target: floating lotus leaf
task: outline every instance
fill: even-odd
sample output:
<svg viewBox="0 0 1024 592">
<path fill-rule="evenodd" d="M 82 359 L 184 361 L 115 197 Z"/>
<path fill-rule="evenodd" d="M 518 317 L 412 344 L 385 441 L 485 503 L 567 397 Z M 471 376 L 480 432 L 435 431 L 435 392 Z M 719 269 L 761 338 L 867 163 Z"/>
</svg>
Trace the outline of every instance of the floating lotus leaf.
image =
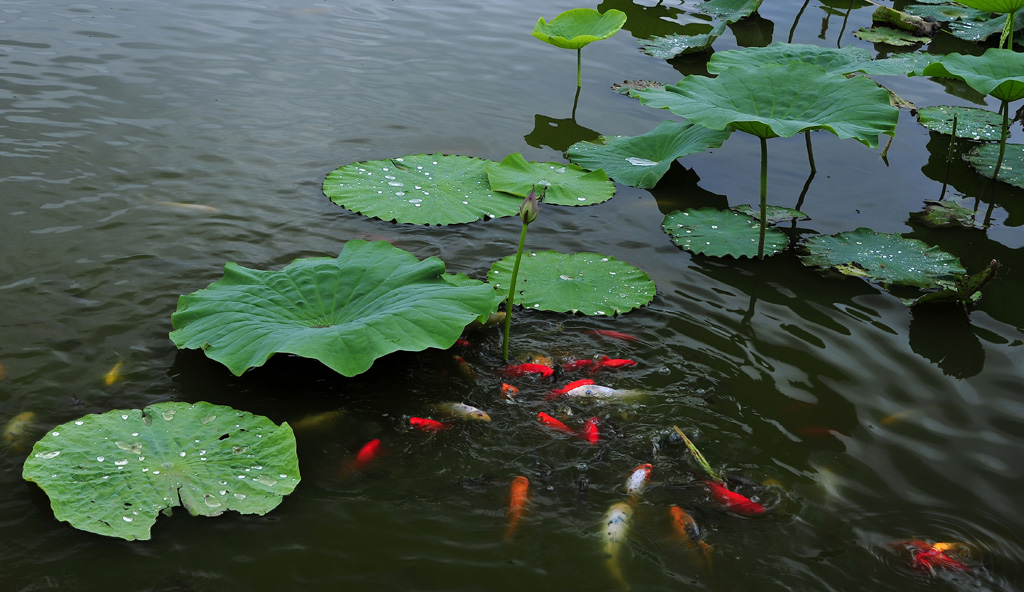
<svg viewBox="0 0 1024 592">
<path fill-rule="evenodd" d="M 992 13 L 1014 13 L 1024 8 L 1024 0 L 956 0 L 962 5 L 979 10 Z"/>
<path fill-rule="evenodd" d="M 991 11 L 986 11 L 969 8 L 963 6 L 944 4 L 940 5 L 910 5 L 905 7 L 904 10 L 907 14 L 924 18 L 931 18 L 941 22 L 950 22 L 958 20 L 965 20 L 979 22 L 988 21 Z"/>
<path fill-rule="evenodd" d="M 980 272 L 971 275 L 957 276 L 951 283 L 952 285 L 924 295 L 907 303 L 912 306 L 927 303 L 946 303 L 953 302 L 968 304 L 977 302 L 982 296 L 980 290 L 994 278 L 1000 265 L 997 260 L 991 260 L 988 266 Z"/>
<path fill-rule="evenodd" d="M 761 0 L 706 0 L 698 5 L 698 9 L 702 12 L 715 17 L 725 23 L 732 23 L 742 19 L 755 13 L 761 4 Z"/>
<path fill-rule="evenodd" d="M 616 136 L 603 138 L 604 144 L 580 141 L 569 148 L 567 155 L 570 160 L 586 169 L 593 170 L 602 169 L 616 181 L 630 186 L 644 188 L 654 187 L 676 159 L 690 154 L 702 152 L 710 148 L 719 147 L 729 136 L 732 130 L 712 130 L 696 125 L 665 120 L 650 132 L 638 136 L 628 137 Z"/>
<path fill-rule="evenodd" d="M 24 465 L 23 478 L 38 484 L 48 495 L 56 518 L 84 531 L 131 540 L 148 540 L 159 511 L 183 505 L 192 515 L 217 516 L 227 511 L 262 515 L 274 509 L 294 489 L 300 480 L 295 438 L 287 423 L 276 425 L 265 417 L 200 401 L 194 404 L 171 402 L 152 405 L 143 410 L 131 409 L 88 415 L 56 427 L 36 443 Z"/>
<path fill-rule="evenodd" d="M 597 204 L 608 200 L 614 195 L 615 187 L 603 170 L 588 172 L 573 164 L 527 162 L 520 153 L 508 155 L 500 164 L 495 163 L 489 164 L 486 170 L 491 188 L 498 191 L 524 197 L 534 188 L 539 195 L 544 190 L 544 203 L 557 205 L 582 206 Z"/>
<path fill-rule="evenodd" d="M 706 34 L 686 35 L 676 34 L 664 36 L 658 36 L 648 39 L 640 40 L 642 52 L 656 58 L 668 60 L 684 54 L 705 52 L 710 50 L 712 44 L 724 33 L 726 25 L 723 23 L 716 26 Z"/>
<path fill-rule="evenodd" d="M 926 44 L 930 42 L 932 38 L 925 36 L 918 36 L 908 31 L 886 27 L 873 27 L 859 29 L 853 32 L 854 36 L 864 41 L 871 43 L 880 43 L 895 46 L 910 46 L 918 44 Z"/>
<path fill-rule="evenodd" d="M 226 365 L 236 376 L 265 363 L 274 353 L 288 353 L 318 360 L 345 376 L 354 376 L 367 370 L 376 359 L 393 352 L 451 347 L 469 323 L 495 310 L 495 295 L 489 284 L 445 274 L 445 263 L 434 257 L 419 261 L 416 256 L 384 242 L 349 241 L 337 258 L 308 258 L 295 260 L 280 271 L 253 270 L 231 263 L 225 265 L 224 278 L 197 292 L 180 297 L 170 337 L 180 349 L 202 349 L 207 356 Z"/>
<path fill-rule="evenodd" d="M 952 128 L 953 114 L 957 116 L 956 137 L 977 140 L 991 140 L 998 141 L 1001 135 L 1002 123 L 1002 116 L 994 112 L 982 109 L 958 106 L 937 106 L 918 109 L 918 121 L 929 130 L 948 135 L 952 134 Z"/>
<path fill-rule="evenodd" d="M 769 205 L 767 209 L 766 221 L 770 226 L 784 221 L 801 220 L 809 219 L 805 213 L 795 209 Z M 755 209 L 750 205 L 743 204 L 730 209 L 737 212 L 748 215 L 759 220 L 760 218 L 760 211 Z"/>
<path fill-rule="evenodd" d="M 764 47 L 755 47 L 717 52 L 711 56 L 707 66 L 709 73 L 718 74 L 731 67 L 741 67 L 750 70 L 774 64 L 784 64 L 795 61 L 816 65 L 831 73 L 844 74 L 860 72 L 870 75 L 891 75 L 904 76 L 926 62 L 930 63 L 934 57 L 916 54 L 873 61 L 871 53 L 866 50 L 851 46 L 835 49 L 811 45 L 776 42 Z"/>
<path fill-rule="evenodd" d="M 509 196 L 491 191 L 484 168 L 490 161 L 476 158 L 436 153 L 412 155 L 391 159 L 359 162 L 343 166 L 329 173 L 323 183 L 323 191 L 333 202 L 352 211 L 368 216 L 401 223 L 445 225 L 470 222 L 482 219 L 515 215 L 521 202 Z"/>
<path fill-rule="evenodd" d="M 568 254 L 551 251 L 525 253 L 521 260 L 514 302 L 529 309 L 611 316 L 651 303 L 656 293 L 655 285 L 645 272 L 625 262 L 598 253 L 582 253 Z M 507 293 L 515 256 L 511 255 L 493 264 L 488 274 L 488 280 L 498 291 Z"/>
<path fill-rule="evenodd" d="M 602 14 L 596 10 L 587 8 L 579 8 L 563 12 L 547 23 L 543 17 L 539 19 L 532 33 L 533 36 L 554 46 L 567 49 L 580 49 L 592 42 L 609 38 L 619 31 L 626 22 L 626 14 L 619 10 L 611 9 Z"/>
<path fill-rule="evenodd" d="M 972 21 L 960 21 L 951 23 L 949 28 L 951 33 L 956 37 L 965 40 L 975 42 L 982 41 L 994 34 L 1002 33 L 1006 25 L 1007 17 L 999 17 L 978 22 Z M 1015 31 L 1024 26 L 1024 11 L 1017 14 L 1013 25 Z"/>
<path fill-rule="evenodd" d="M 998 180 L 1024 189 L 1024 145 L 1016 144 L 1007 144 L 1003 161 L 1000 167 Z M 987 144 L 975 147 L 964 157 L 978 173 L 988 177 L 992 176 L 998 158 L 999 144 Z"/>
<path fill-rule="evenodd" d="M 633 80 L 620 83 L 614 83 L 609 87 L 616 93 L 628 96 L 631 96 L 632 91 L 653 90 L 663 90 L 665 85 L 661 82 L 646 80 Z"/>
<path fill-rule="evenodd" d="M 881 234 L 867 228 L 859 228 L 854 231 L 830 235 L 822 235 L 805 238 L 801 243 L 807 254 L 800 257 L 802 263 L 808 266 L 833 269 L 845 275 L 860 277 L 880 284 L 886 289 L 894 284 L 912 286 L 924 289 L 938 287 L 940 281 L 947 281 L 964 274 L 965 270 L 956 257 L 916 239 L 907 239 L 898 234 Z"/>
<path fill-rule="evenodd" d="M 975 90 L 984 94 L 989 94 L 1002 101 L 1013 101 L 1024 98 L 1024 54 L 1005 49 L 990 48 L 982 56 L 975 56 L 956 54 L 948 54 L 919 71 L 921 75 L 954 78 L 962 80 Z"/>
<path fill-rule="evenodd" d="M 746 214 L 730 210 L 720 210 L 712 208 L 703 208 L 672 212 L 665 216 L 662 227 L 675 244 L 687 251 L 708 256 L 741 258 L 757 256 L 760 233 L 760 221 Z M 764 256 L 770 256 L 782 251 L 788 246 L 788 237 L 779 229 L 772 227 L 765 230 Z"/>
<path fill-rule="evenodd" d="M 690 75 L 674 86 L 667 86 L 664 91 L 639 91 L 634 93 L 645 105 L 667 109 L 702 126 L 714 129 L 734 128 L 763 138 L 788 137 L 807 130 L 825 129 L 842 138 L 853 138 L 872 148 L 877 147 L 879 133 L 894 134 L 899 111 L 889 104 L 888 93 L 869 80 L 861 77 L 847 78 L 838 74 L 832 74 L 815 65 L 792 62 L 787 64 L 770 65 L 752 70 L 729 68 L 715 78 Z"/>
<path fill-rule="evenodd" d="M 975 218 L 976 214 L 974 210 L 962 207 L 954 201 L 945 200 L 941 201 L 927 201 L 924 211 L 913 215 L 914 219 L 923 226 L 931 228 L 976 228 L 977 224 Z"/>
</svg>

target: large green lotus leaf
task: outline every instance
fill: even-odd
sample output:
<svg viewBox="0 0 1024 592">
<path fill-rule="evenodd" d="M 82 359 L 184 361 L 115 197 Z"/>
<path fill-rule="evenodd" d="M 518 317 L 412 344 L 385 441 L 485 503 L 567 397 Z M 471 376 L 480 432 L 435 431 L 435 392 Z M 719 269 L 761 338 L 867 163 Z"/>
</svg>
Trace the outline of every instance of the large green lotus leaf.
<svg viewBox="0 0 1024 592">
<path fill-rule="evenodd" d="M 702 152 L 710 148 L 720 147 L 730 134 L 732 130 L 713 130 L 689 123 L 663 121 L 652 132 L 632 137 L 603 137 L 604 143 L 578 142 L 569 148 L 567 155 L 572 162 L 586 169 L 593 170 L 602 169 L 616 181 L 633 187 L 646 188 L 654 187 L 676 159 L 690 154 Z"/>
<path fill-rule="evenodd" d="M 553 205 L 582 206 L 597 204 L 608 200 L 614 195 L 615 187 L 604 171 L 598 170 L 588 172 L 573 164 L 527 162 L 521 153 L 514 153 L 506 157 L 500 164 L 494 163 L 487 166 L 486 171 L 491 188 L 495 190 L 523 197 L 527 196 L 532 189 L 539 194 L 544 191 L 544 203 Z"/>
<path fill-rule="evenodd" d="M 912 32 L 904 30 L 881 26 L 876 27 L 862 28 L 853 32 L 854 36 L 864 41 L 871 43 L 880 43 L 899 47 L 903 47 L 921 44 L 927 44 L 931 41 L 931 37 L 914 35 Z"/>
<path fill-rule="evenodd" d="M 415 255 L 384 242 L 349 241 L 337 258 L 308 258 L 295 260 L 280 271 L 253 270 L 231 263 L 225 265 L 224 278 L 199 291 L 180 297 L 170 337 L 180 349 L 202 349 L 207 356 L 226 365 L 236 375 L 264 364 L 274 353 L 288 353 L 318 360 L 345 376 L 354 376 L 367 370 L 376 359 L 393 352 L 451 347 L 469 323 L 495 310 L 492 287 L 477 280 L 473 286 L 446 277 L 444 262 L 434 257 L 419 262 Z"/>
<path fill-rule="evenodd" d="M 982 109 L 958 106 L 937 106 L 918 109 L 918 120 L 922 125 L 930 130 L 949 135 L 953 132 L 952 122 L 955 113 L 957 117 L 956 137 L 977 140 L 999 140 L 1001 136 L 1002 122 L 1002 116 L 994 112 Z"/>
<path fill-rule="evenodd" d="M 1016 12 L 1024 8 L 1024 0 L 956 0 L 961 4 L 968 7 L 988 12 L 1005 13 L 1003 14 Z"/>
<path fill-rule="evenodd" d="M 612 316 L 651 303 L 656 293 L 656 287 L 645 272 L 627 263 L 608 256 L 595 253 L 566 254 L 553 251 L 525 253 L 521 260 L 514 302 L 530 309 Z M 515 254 L 493 263 L 487 278 L 497 291 L 507 293 L 515 258 Z"/>
<path fill-rule="evenodd" d="M 991 95 L 999 100 L 1014 101 L 1024 97 L 1024 54 L 1006 49 L 990 48 L 982 56 L 975 56 L 956 54 L 948 54 L 920 70 L 921 75 L 955 78 L 961 79 L 978 92 Z"/>
<path fill-rule="evenodd" d="M 634 92 L 646 106 L 667 109 L 702 126 L 714 129 L 734 128 L 763 138 L 788 137 L 807 130 L 825 129 L 842 138 L 853 138 L 872 148 L 877 147 L 879 133 L 894 134 L 899 110 L 890 106 L 888 93 L 869 80 L 861 77 L 847 78 L 839 74 L 828 73 L 818 66 L 797 62 L 785 64 L 768 65 L 754 70 L 729 68 L 714 78 L 691 75 L 662 91 L 651 90 Z"/>
<path fill-rule="evenodd" d="M 835 49 L 811 45 L 777 42 L 765 47 L 755 47 L 717 52 L 711 57 L 707 65 L 708 73 L 717 74 L 731 67 L 742 67 L 750 70 L 774 64 L 784 64 L 795 61 L 816 65 L 831 73 L 844 74 L 860 72 L 870 75 L 886 75 L 903 76 L 912 71 L 924 60 L 930 61 L 934 58 L 917 54 L 877 60 L 873 60 L 871 53 L 866 50 L 852 46 Z"/>
<path fill-rule="evenodd" d="M 761 4 L 761 0 L 707 0 L 697 6 L 701 12 L 715 17 L 725 23 L 732 23 L 755 13 Z"/>
<path fill-rule="evenodd" d="M 907 239 L 898 234 L 882 234 L 863 227 L 856 230 L 832 235 L 822 235 L 805 238 L 802 243 L 808 254 L 800 256 L 801 262 L 807 266 L 834 269 L 842 274 L 861 278 L 880 283 L 885 289 L 895 284 L 929 289 L 938 286 L 940 281 L 947 281 L 964 274 L 965 270 L 956 257 L 916 239 Z"/>
<path fill-rule="evenodd" d="M 663 229 L 677 246 L 694 253 L 718 257 L 730 257 L 757 257 L 760 234 L 760 221 L 746 214 L 730 210 L 720 210 L 713 208 L 702 208 L 671 212 L 663 219 Z M 788 237 L 779 229 L 772 227 L 765 230 L 764 256 L 771 256 L 785 249 L 788 244 Z"/>
<path fill-rule="evenodd" d="M 445 225 L 470 222 L 482 219 L 515 215 L 521 201 L 491 190 L 488 184 L 485 167 L 491 161 L 465 156 L 436 154 L 412 155 L 391 159 L 359 162 L 343 166 L 329 173 L 323 183 L 323 192 L 335 203 L 352 211 L 368 216 L 401 223 Z"/>
<path fill-rule="evenodd" d="M 1006 144 L 1004 158 L 999 171 L 998 180 L 1024 189 L 1024 145 L 1016 144 Z M 998 144 L 986 144 L 974 148 L 964 157 L 976 171 L 987 177 L 991 177 L 998 159 L 999 148 Z"/>
<path fill-rule="evenodd" d="M 986 11 L 969 8 L 963 6 L 944 4 L 939 5 L 910 5 L 905 7 L 903 11 L 908 14 L 924 18 L 930 17 L 940 22 L 950 22 L 958 20 L 965 20 L 981 22 L 989 20 L 991 11 Z"/>
<path fill-rule="evenodd" d="M 262 416 L 204 402 L 191 403 L 171 402 L 151 405 L 145 409 L 115 410 L 100 414 L 90 414 L 54 428 L 36 443 L 24 465 L 23 478 L 38 484 L 48 494 L 55 517 L 81 530 L 129 540 L 149 540 L 151 528 L 161 510 L 182 506 L 193 515 L 217 516 L 229 510 L 245 514 L 264 514 L 275 508 L 295 488 L 300 479 L 295 438 L 287 422 L 279 426 Z"/>
<path fill-rule="evenodd" d="M 595 41 L 609 38 L 619 31 L 625 23 L 627 18 L 624 12 L 614 9 L 609 10 L 602 14 L 596 10 L 587 8 L 578 8 L 563 12 L 547 23 L 543 17 L 539 19 L 532 33 L 533 36 L 557 47 L 568 49 L 579 49 Z"/>
<path fill-rule="evenodd" d="M 950 31 L 955 37 L 972 42 L 982 41 L 994 34 L 1003 32 L 1007 19 L 1008 18 L 1004 16 L 978 22 L 972 21 L 961 21 L 950 23 Z M 1018 13 L 1013 25 L 1015 31 L 1020 29 L 1024 24 L 1024 11 Z"/>
</svg>

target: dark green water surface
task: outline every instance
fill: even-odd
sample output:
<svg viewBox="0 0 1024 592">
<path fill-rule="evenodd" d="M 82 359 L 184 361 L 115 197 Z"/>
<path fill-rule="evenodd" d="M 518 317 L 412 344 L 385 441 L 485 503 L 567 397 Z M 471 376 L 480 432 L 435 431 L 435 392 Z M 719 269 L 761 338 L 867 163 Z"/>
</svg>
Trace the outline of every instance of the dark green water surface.
<svg viewBox="0 0 1024 592">
<path fill-rule="evenodd" d="M 159 519 L 148 542 L 126 542 L 81 532 L 55 520 L 44 493 L 20 478 L 25 454 L 10 446 L 0 454 L 0 590 L 610 590 L 618 586 L 607 568 L 600 535 L 604 511 L 625 498 L 625 479 L 639 463 L 653 463 L 651 482 L 637 503 L 620 566 L 633 590 L 1014 590 L 1024 581 L 1023 461 L 1024 439 L 1024 192 L 1001 188 L 989 230 L 924 230 L 908 220 L 940 193 L 948 138 L 930 134 L 904 109 L 889 156 L 820 132 L 814 136 L 817 169 L 801 207 L 811 218 L 798 231 L 831 233 L 863 227 L 908 234 L 954 253 L 973 271 L 996 257 L 1004 267 L 971 315 L 917 311 L 860 280 L 821 278 L 787 253 L 758 263 L 693 256 L 673 246 L 659 225 L 672 209 L 757 202 L 758 142 L 739 133 L 711 153 L 685 157 L 653 191 L 620 186 L 614 200 L 586 208 L 545 207 L 528 235 L 529 248 L 601 252 L 642 267 L 658 285 L 652 305 L 614 319 L 522 312 L 514 323 L 512 355 L 624 356 L 640 365 L 599 375 L 602 385 L 647 390 L 647 396 L 625 403 L 545 403 L 550 384 L 524 377 L 516 403 L 500 399 L 500 335 L 485 331 L 463 353 L 478 377 L 463 378 L 446 352 L 393 355 L 359 378 L 343 379 L 315 363 L 281 356 L 239 378 L 198 352 L 178 352 L 167 337 L 178 297 L 220 279 L 224 262 L 277 270 L 298 256 L 335 256 L 349 239 L 386 240 L 421 257 L 440 256 L 453 270 L 483 278 L 490 263 L 513 252 L 520 228 L 514 217 L 445 228 L 398 225 L 349 213 L 323 197 L 320 184 L 329 170 L 351 162 L 431 151 L 498 159 L 520 151 L 530 160 L 559 161 L 569 143 L 601 134 L 640 135 L 670 116 L 607 89 L 626 79 L 677 80 L 702 68 L 706 57 L 667 63 L 640 53 L 635 36 L 670 33 L 697 21 L 693 2 L 604 2 L 630 15 L 625 31 L 583 50 L 583 84 L 574 122 L 575 56 L 529 36 L 537 18 L 581 6 L 572 2 L 431 0 L 307 3 L 290 2 L 109 0 L 58 2 L 13 0 L 0 4 L 0 419 L 34 412 L 36 433 L 85 414 L 168 401 L 211 401 L 290 422 L 339 409 L 332 422 L 296 430 L 303 481 L 269 515 L 194 518 L 181 511 Z M 778 41 L 869 47 L 850 33 L 871 23 L 871 6 L 853 9 L 844 27 L 845 3 L 802 3 L 766 0 L 759 16 L 734 25 L 714 46 L 719 50 Z M 711 503 L 684 448 L 669 439 L 673 423 L 688 431 L 715 467 L 762 484 L 769 515 L 749 519 L 722 512 Z M 911 538 L 968 543 L 975 552 L 970 573 L 916 573 L 888 543 Z M 803 139 L 769 141 L 769 203 L 794 207 L 809 178 Z M 483 407 L 494 419 L 429 436 L 408 429 L 408 416 L 431 416 L 430 404 L 452 399 Z M 668 507 L 690 508 L 716 551 L 710 572 L 671 537 Z M 924 78 L 883 81 L 917 105 L 978 105 L 965 89 Z M 602 441 L 596 446 L 549 431 L 535 421 L 536 412 L 602 418 Z M 988 210 L 988 182 L 957 161 L 947 194 Z M 519 474 L 531 479 L 530 501 L 512 540 L 504 540 L 510 482 Z M 359 447 L 380 437 L 384 454 L 362 475 L 344 471 Z M 932 51 L 978 50 L 947 37 L 934 40 Z M 637 342 L 602 338 L 593 328 L 630 332 Z M 107 386 L 103 376 L 121 359 L 124 380 Z"/>
</svg>

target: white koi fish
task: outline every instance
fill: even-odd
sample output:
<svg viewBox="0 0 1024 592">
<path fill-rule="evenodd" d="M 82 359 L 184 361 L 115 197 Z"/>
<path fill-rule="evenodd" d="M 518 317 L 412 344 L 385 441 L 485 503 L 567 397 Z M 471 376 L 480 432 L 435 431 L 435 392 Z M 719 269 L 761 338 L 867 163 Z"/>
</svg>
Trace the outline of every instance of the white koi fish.
<svg viewBox="0 0 1024 592">
<path fill-rule="evenodd" d="M 440 411 L 464 420 L 487 421 L 491 420 L 490 416 L 485 412 L 473 406 L 461 403 L 449 402 L 439 404 L 435 407 Z"/>
<path fill-rule="evenodd" d="M 608 566 L 612 576 L 625 588 L 630 588 L 623 576 L 619 562 L 619 555 L 628 533 L 629 523 L 633 510 L 628 504 L 620 502 L 611 506 L 605 515 L 603 525 L 604 549 L 608 556 Z"/>
<path fill-rule="evenodd" d="M 631 474 L 627 481 L 627 493 L 632 497 L 639 495 L 649 478 L 653 468 L 652 464 L 648 463 L 644 463 L 637 467 Z"/>
<path fill-rule="evenodd" d="M 593 385 L 583 385 L 568 391 L 562 396 L 571 397 L 589 397 L 610 399 L 623 398 L 642 395 L 644 391 L 633 389 L 615 389 L 605 386 Z"/>
</svg>

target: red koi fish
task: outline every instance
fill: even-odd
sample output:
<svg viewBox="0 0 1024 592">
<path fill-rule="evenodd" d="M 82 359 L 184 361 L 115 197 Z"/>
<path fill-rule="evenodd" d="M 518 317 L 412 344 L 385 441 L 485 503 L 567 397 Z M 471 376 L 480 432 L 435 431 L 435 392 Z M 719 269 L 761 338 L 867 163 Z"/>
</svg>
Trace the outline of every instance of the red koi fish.
<svg viewBox="0 0 1024 592">
<path fill-rule="evenodd" d="M 636 337 L 626 333 L 609 330 L 591 330 L 587 333 L 594 334 L 617 339 L 634 342 L 640 340 Z"/>
<path fill-rule="evenodd" d="M 450 427 L 448 424 L 438 421 L 430 419 L 417 417 L 411 417 L 409 420 L 410 424 L 415 428 L 421 431 L 431 433 L 442 431 Z"/>
<path fill-rule="evenodd" d="M 373 439 L 362 447 L 357 454 L 352 466 L 353 470 L 361 470 L 373 460 L 377 457 L 380 451 L 381 441 L 378 439 Z"/>
<path fill-rule="evenodd" d="M 679 541 L 683 546 L 699 550 L 709 569 L 712 567 L 712 559 L 713 547 L 703 541 L 703 536 L 696 522 L 691 515 L 681 508 L 677 506 L 671 506 L 669 509 L 672 520 L 673 526 Z"/>
<path fill-rule="evenodd" d="M 519 393 L 519 389 L 512 385 L 506 383 L 502 383 L 501 388 L 502 395 L 504 399 L 514 400 L 514 396 Z"/>
<path fill-rule="evenodd" d="M 595 445 L 599 442 L 600 438 L 598 427 L 599 418 L 595 417 L 591 417 L 586 422 L 583 433 L 583 439 L 592 445 Z"/>
<path fill-rule="evenodd" d="M 579 370 L 586 367 L 592 366 L 594 363 L 594 361 L 589 359 L 581 359 L 579 360 L 575 360 L 561 364 L 562 369 L 569 372 Z"/>
<path fill-rule="evenodd" d="M 638 466 L 631 474 L 627 481 L 627 492 L 631 497 L 635 497 L 640 494 L 644 486 L 649 479 L 653 468 L 652 464 L 645 463 Z"/>
<path fill-rule="evenodd" d="M 471 343 L 467 340 L 461 338 L 456 340 L 455 345 L 460 347 L 464 347 L 466 348 L 471 347 Z"/>
<path fill-rule="evenodd" d="M 590 379 L 583 379 L 575 381 L 569 383 L 563 387 L 549 391 L 544 400 L 550 400 L 559 397 L 580 386 L 593 385 L 594 381 Z"/>
<path fill-rule="evenodd" d="M 505 538 L 507 540 L 511 538 L 520 519 L 527 501 L 529 482 L 528 478 L 524 476 L 517 476 L 513 481 L 510 488 L 510 503 L 506 515 L 508 518 L 508 527 L 506 531 Z"/>
<path fill-rule="evenodd" d="M 738 493 L 731 491 L 724 486 L 713 481 L 704 481 L 710 488 L 711 496 L 719 503 L 725 506 L 728 510 L 738 514 L 747 515 L 756 515 L 766 513 L 764 506 Z"/>
<path fill-rule="evenodd" d="M 897 546 L 901 545 L 911 547 L 912 561 L 911 566 L 915 569 L 934 572 L 936 568 L 942 568 L 954 571 L 970 571 L 970 567 L 962 562 L 947 555 L 946 551 L 954 550 L 954 544 L 940 542 L 932 544 L 916 539 L 905 541 L 898 541 L 892 545 Z"/>
<path fill-rule="evenodd" d="M 604 355 L 600 361 L 596 362 L 595 366 L 591 370 L 591 374 L 602 368 L 619 368 L 636 366 L 638 362 L 627 359 L 613 359 Z"/>
<path fill-rule="evenodd" d="M 539 373 L 542 377 L 546 378 L 552 375 L 554 371 L 550 366 L 532 363 L 525 363 L 523 364 L 507 366 L 502 372 L 507 376 L 517 377 L 532 373 Z"/>
<path fill-rule="evenodd" d="M 543 412 L 538 412 L 537 419 L 544 425 L 564 433 L 575 435 L 575 432 L 559 420 Z"/>
</svg>

